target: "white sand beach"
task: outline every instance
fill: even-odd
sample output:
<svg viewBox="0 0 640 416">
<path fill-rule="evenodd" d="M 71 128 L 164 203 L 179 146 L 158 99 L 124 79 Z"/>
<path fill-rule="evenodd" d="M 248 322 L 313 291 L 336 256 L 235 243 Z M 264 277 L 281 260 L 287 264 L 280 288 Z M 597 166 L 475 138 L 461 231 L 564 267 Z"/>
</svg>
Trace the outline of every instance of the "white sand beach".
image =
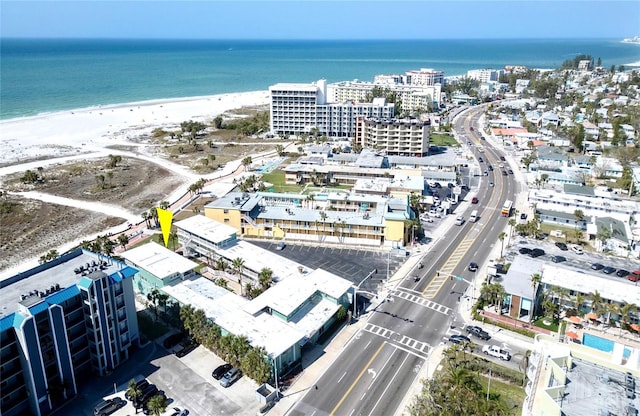
<svg viewBox="0 0 640 416">
<path fill-rule="evenodd" d="M 167 126 L 177 126 L 180 122 L 189 120 L 208 121 L 229 110 L 249 106 L 266 105 L 269 101 L 269 91 L 254 91 L 252 92 L 224 94 L 209 96 L 147 101 L 87 108 L 42 114 L 35 116 L 11 119 L 0 121 L 0 165 L 5 166 L 18 164 L 42 157 L 60 157 L 87 153 L 109 145 L 126 144 L 140 134 L 149 132 L 155 128 Z"/>
</svg>

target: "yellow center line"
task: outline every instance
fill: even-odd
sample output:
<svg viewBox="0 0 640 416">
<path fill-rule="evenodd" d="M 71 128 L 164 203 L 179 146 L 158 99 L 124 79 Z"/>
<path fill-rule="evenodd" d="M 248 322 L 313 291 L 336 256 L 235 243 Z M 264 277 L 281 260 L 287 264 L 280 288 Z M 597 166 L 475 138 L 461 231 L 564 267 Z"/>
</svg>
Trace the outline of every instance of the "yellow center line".
<svg viewBox="0 0 640 416">
<path fill-rule="evenodd" d="M 378 349 L 364 367 L 358 376 L 347 390 L 340 400 L 329 414 L 333 416 L 338 409 L 362 377 L 365 372 L 369 367 L 370 365 L 381 351 L 385 344 L 384 341 Z"/>
</svg>

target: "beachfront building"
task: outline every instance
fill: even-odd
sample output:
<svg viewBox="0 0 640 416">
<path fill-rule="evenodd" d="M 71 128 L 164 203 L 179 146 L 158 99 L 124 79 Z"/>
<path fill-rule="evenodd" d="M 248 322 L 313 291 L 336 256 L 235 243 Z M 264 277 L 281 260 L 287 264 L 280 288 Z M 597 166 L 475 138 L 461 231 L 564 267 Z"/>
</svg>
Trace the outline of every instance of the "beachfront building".
<svg viewBox="0 0 640 416">
<path fill-rule="evenodd" d="M 414 218 L 407 196 L 397 198 L 370 194 L 339 193 L 330 192 L 312 194 L 308 196 L 297 194 L 259 193 L 252 194 L 231 193 L 206 205 L 204 210 L 205 216 L 225 225 L 230 226 L 242 236 L 303 241 L 318 243 L 329 243 L 378 247 L 382 246 L 396 248 L 405 247 L 409 237 L 408 220 Z"/>
<path fill-rule="evenodd" d="M 366 102 L 373 90 L 377 87 L 392 91 L 396 94 L 401 103 L 403 112 L 409 114 L 417 114 L 427 112 L 434 108 L 438 108 L 440 104 L 442 92 L 442 84 L 440 83 L 425 85 L 420 84 L 416 85 L 410 85 L 403 83 L 379 83 L 377 79 L 373 83 L 354 80 L 355 81 L 344 81 L 328 85 L 328 90 L 334 102 Z"/>
<path fill-rule="evenodd" d="M 522 415 L 527 416 L 541 415 L 554 416 L 609 415 L 637 415 L 640 408 L 640 395 L 636 394 L 640 381 L 640 348 L 629 346 L 622 346 L 611 352 L 602 351 L 597 347 L 617 345 L 607 339 L 589 334 L 583 334 L 583 340 L 561 342 L 552 336 L 540 334 L 536 336 L 526 372 L 527 382 L 525 389 L 526 396 L 522 408 Z M 573 337 L 581 335 L 573 331 Z"/>
<path fill-rule="evenodd" d="M 124 259 L 126 263 L 137 269 L 138 273 L 133 277 L 133 285 L 136 292 L 146 296 L 155 289 L 160 288 L 173 281 L 188 279 L 196 274 L 195 270 L 198 266 L 198 264 L 153 241 L 128 250 L 120 254 Z"/>
<path fill-rule="evenodd" d="M 467 70 L 467 77 L 482 82 L 480 83 L 485 83 L 493 81 L 493 82 L 497 82 L 499 78 L 503 71 L 501 70 L 496 70 L 488 68 L 484 69 Z"/>
<path fill-rule="evenodd" d="M 105 256 L 78 249 L 32 269 L 0 281 L 0 296 L 3 306 L 0 316 L 0 349 L 2 359 L 0 377 L 1 414 L 7 416 L 31 414 L 36 415 L 50 414 L 76 395 L 81 382 L 92 377 L 105 375 L 126 361 L 130 350 L 139 339 L 136 311 L 131 278 L 138 270 Z"/>
<path fill-rule="evenodd" d="M 355 145 L 359 145 L 363 148 L 375 149 L 388 155 L 409 156 L 413 156 L 420 157 L 428 154 L 429 148 L 430 122 L 417 119 L 385 119 L 357 117 L 357 127 L 354 141 Z"/>
<path fill-rule="evenodd" d="M 394 104 L 385 102 L 385 98 L 375 98 L 372 103 L 349 101 L 341 103 L 330 103 L 327 98 L 327 85 L 326 80 L 320 80 L 314 83 L 282 83 L 270 86 L 270 126 L 271 132 L 283 136 L 304 134 L 325 135 L 329 137 L 353 137 L 356 127 L 356 117 L 361 115 L 371 117 L 390 118 L 394 116 Z"/>
</svg>

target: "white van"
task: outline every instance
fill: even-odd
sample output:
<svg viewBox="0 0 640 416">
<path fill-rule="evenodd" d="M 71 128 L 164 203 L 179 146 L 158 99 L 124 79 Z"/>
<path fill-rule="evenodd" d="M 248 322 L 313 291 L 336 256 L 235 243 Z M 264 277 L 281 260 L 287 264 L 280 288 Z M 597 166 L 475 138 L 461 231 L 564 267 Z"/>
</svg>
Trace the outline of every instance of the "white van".
<svg viewBox="0 0 640 416">
<path fill-rule="evenodd" d="M 478 219 L 478 212 L 477 210 L 473 210 L 470 215 L 469 220 L 470 222 L 475 223 Z"/>
</svg>

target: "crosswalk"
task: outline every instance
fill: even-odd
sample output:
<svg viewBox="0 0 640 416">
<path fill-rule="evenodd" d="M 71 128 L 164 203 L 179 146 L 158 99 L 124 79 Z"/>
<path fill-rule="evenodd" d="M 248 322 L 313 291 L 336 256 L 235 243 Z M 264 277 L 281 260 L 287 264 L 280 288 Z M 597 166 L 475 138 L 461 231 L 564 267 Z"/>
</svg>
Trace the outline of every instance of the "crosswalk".
<svg viewBox="0 0 640 416">
<path fill-rule="evenodd" d="M 426 343 L 377 325 L 368 322 L 363 329 L 363 330 L 387 339 L 391 345 L 399 346 L 398 345 L 408 348 L 410 352 L 422 358 L 427 358 L 432 348 L 429 344 Z"/>
<path fill-rule="evenodd" d="M 452 309 L 445 306 L 429 300 L 421 296 L 411 293 L 400 290 L 391 290 L 390 295 L 418 304 L 427 308 L 443 314 L 448 315 L 452 313 Z"/>
</svg>

